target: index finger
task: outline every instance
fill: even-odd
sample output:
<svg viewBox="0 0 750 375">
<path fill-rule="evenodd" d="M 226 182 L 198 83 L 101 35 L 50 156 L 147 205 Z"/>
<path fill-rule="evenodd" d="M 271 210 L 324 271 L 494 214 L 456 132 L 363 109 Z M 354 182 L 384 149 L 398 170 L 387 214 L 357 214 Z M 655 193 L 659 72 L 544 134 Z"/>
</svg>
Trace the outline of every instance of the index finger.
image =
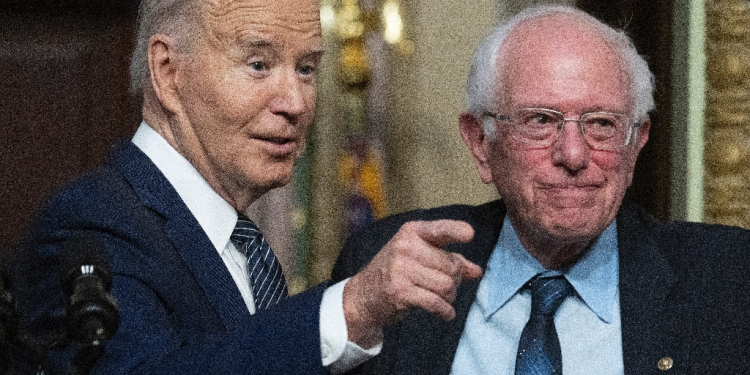
<svg viewBox="0 0 750 375">
<path fill-rule="evenodd" d="M 441 220 L 418 222 L 416 227 L 417 235 L 426 242 L 434 246 L 441 248 L 451 243 L 458 242 L 468 242 L 474 237 L 474 230 L 472 226 L 463 221 L 443 219 Z"/>
</svg>

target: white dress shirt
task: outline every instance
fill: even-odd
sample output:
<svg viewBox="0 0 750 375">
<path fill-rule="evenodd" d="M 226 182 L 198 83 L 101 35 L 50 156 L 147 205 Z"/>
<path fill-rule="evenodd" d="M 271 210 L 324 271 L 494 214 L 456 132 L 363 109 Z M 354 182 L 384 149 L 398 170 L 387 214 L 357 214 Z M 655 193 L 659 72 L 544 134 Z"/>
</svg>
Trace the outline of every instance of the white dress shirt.
<svg viewBox="0 0 750 375">
<path fill-rule="evenodd" d="M 163 137 L 143 121 L 131 141 L 147 155 L 172 185 L 198 222 L 225 263 L 241 294 L 251 315 L 255 313 L 255 306 L 246 265 L 246 256 L 238 251 L 230 239 L 238 217 L 236 210 L 217 193 L 210 186 L 190 162 L 172 147 Z M 343 291 L 346 280 L 329 287 L 324 293 L 320 313 L 321 351 L 322 363 L 334 373 L 339 373 L 350 369 L 378 354 L 382 347 L 382 343 L 368 350 L 363 349 L 347 339 L 348 333 L 343 308 Z"/>
</svg>

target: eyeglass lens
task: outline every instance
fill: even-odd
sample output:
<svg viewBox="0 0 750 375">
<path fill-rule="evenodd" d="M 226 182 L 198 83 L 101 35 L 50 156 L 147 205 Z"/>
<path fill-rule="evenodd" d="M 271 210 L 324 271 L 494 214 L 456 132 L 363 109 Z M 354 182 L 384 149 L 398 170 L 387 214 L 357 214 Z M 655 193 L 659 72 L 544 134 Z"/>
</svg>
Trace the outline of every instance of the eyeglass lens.
<svg viewBox="0 0 750 375">
<path fill-rule="evenodd" d="M 566 119 L 563 114 L 552 110 L 535 109 L 520 110 L 513 120 L 514 128 L 514 138 L 522 142 L 539 146 L 548 146 L 555 142 L 567 121 L 577 121 L 583 128 L 583 136 L 591 146 L 597 148 L 614 148 L 624 146 L 627 141 L 629 129 L 627 116 L 606 112 L 593 112 L 582 115 L 580 119 Z"/>
</svg>

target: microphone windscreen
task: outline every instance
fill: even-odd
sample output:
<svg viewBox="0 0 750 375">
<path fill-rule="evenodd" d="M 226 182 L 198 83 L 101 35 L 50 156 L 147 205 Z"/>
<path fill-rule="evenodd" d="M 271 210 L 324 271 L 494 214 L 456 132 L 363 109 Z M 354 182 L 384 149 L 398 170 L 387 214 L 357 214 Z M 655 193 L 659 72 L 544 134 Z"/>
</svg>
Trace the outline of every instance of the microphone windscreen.
<svg viewBox="0 0 750 375">
<path fill-rule="evenodd" d="M 91 274 L 95 275 L 101 279 L 107 291 L 111 286 L 111 273 L 109 263 L 104 246 L 95 236 L 90 233 L 84 232 L 78 232 L 64 243 L 60 256 L 61 272 L 63 276 L 63 287 L 69 294 L 72 293 L 72 285 L 74 280 L 81 276 Z"/>
</svg>

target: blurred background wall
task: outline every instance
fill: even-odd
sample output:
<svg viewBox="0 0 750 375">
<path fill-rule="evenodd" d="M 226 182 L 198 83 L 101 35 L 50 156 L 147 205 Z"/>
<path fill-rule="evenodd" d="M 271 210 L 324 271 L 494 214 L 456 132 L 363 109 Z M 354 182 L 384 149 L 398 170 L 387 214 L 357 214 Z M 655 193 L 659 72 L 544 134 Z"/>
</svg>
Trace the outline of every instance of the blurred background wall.
<svg viewBox="0 0 750 375">
<path fill-rule="evenodd" d="M 320 75 L 318 115 L 304 156 L 290 185 L 272 192 L 249 209 L 279 254 L 295 292 L 326 279 L 346 235 L 373 219 L 411 209 L 458 203 L 477 204 L 496 198 L 495 190 L 480 183 L 458 131 L 457 119 L 463 108 L 463 92 L 473 50 L 483 36 L 501 19 L 535 3 L 558 3 L 574 5 L 629 33 L 657 76 L 657 109 L 652 115 L 651 139 L 640 157 L 629 198 L 643 205 L 660 218 L 750 225 L 748 182 L 750 105 L 749 72 L 750 11 L 746 2 L 737 0 L 619 0 L 605 3 L 593 0 L 408 0 L 321 0 L 321 13 L 327 49 Z M 127 94 L 129 54 L 132 48 L 138 0 L 5 0 L 0 8 L 0 242 L 5 250 L 14 248 L 30 218 L 48 195 L 65 183 L 100 164 L 109 149 L 117 140 L 131 136 L 140 120 L 139 100 Z"/>
<path fill-rule="evenodd" d="M 121 137 L 132 134 L 139 119 L 138 104 L 129 94 L 127 72 L 133 40 L 136 5 L 124 0 L 79 1 L 2 0 L 0 7 L 0 232 L 3 248 L 12 249 L 32 215 L 41 204 L 46 196 L 66 182 L 101 163 L 110 147 Z"/>
</svg>

